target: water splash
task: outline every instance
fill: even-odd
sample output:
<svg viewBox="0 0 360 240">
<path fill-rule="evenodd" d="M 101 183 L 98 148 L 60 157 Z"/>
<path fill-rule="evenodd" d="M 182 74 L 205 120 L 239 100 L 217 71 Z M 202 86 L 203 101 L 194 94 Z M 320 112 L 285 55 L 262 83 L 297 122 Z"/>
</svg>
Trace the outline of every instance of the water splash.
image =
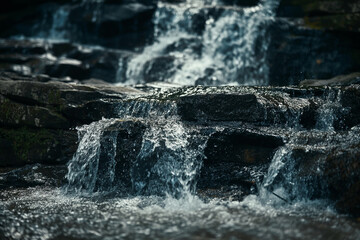
<svg viewBox="0 0 360 240">
<path fill-rule="evenodd" d="M 128 176 L 131 180 L 133 193 L 137 195 L 158 195 L 176 199 L 186 199 L 190 201 L 197 199 L 194 195 L 197 179 L 202 163 L 203 153 L 208 137 L 200 134 L 198 129 L 185 126 L 176 114 L 177 110 L 174 103 L 160 104 L 156 101 L 135 101 L 123 105 L 117 114 L 123 119 L 140 121 L 147 127 L 142 137 L 141 147 L 135 159 L 126 159 L 131 165 Z M 79 146 L 76 153 L 69 164 L 67 177 L 68 185 L 65 191 L 77 194 L 90 194 L 96 191 L 109 191 L 116 178 L 115 174 L 117 141 L 117 130 L 104 133 L 108 127 L 115 123 L 117 119 L 103 120 L 78 128 L 79 136 Z M 162 110 L 158 105 L 164 105 Z"/>
<path fill-rule="evenodd" d="M 316 129 L 318 129 L 324 131 L 333 131 L 335 130 L 334 126 L 336 122 L 340 116 L 342 111 L 343 112 L 347 110 L 343 108 L 341 104 L 341 92 L 340 90 L 330 89 L 326 89 L 326 90 L 323 97 L 324 98 L 324 102 L 317 110 L 317 116 Z"/>
<path fill-rule="evenodd" d="M 170 119 L 160 119 L 149 127 L 144 136 L 141 149 L 131 173 L 133 183 L 133 187 L 136 192 L 149 195 L 153 194 L 164 195 L 175 198 L 191 198 L 195 191 L 196 185 L 196 178 L 202 165 L 203 152 L 206 143 L 206 139 L 201 138 L 196 130 L 192 134 L 190 129 L 188 129 L 176 118 Z"/>
<path fill-rule="evenodd" d="M 85 125 L 81 127 L 77 128 L 79 137 L 79 142 L 77 151 L 68 165 L 68 172 L 66 176 L 68 183 L 65 189 L 66 192 L 71 193 L 75 193 L 76 195 L 93 193 L 96 187 L 102 190 L 101 186 L 105 186 L 109 187 L 113 182 L 116 162 L 115 160 L 116 152 L 116 133 L 112 134 L 104 139 L 108 144 L 103 144 L 103 153 L 107 154 L 109 160 L 105 170 L 105 174 L 100 175 L 101 182 L 99 187 L 96 184 L 99 178 L 98 174 L 99 172 L 99 164 L 102 144 L 101 143 L 103 133 L 105 129 L 114 123 L 114 119 L 104 119 L 97 122 L 94 122 L 89 125 Z"/>
<path fill-rule="evenodd" d="M 268 75 L 269 69 L 266 62 L 266 54 L 269 42 L 267 34 L 267 28 L 273 19 L 277 0 L 261 1 L 258 6 L 247 8 L 225 7 L 218 6 L 219 1 L 188 1 L 184 3 L 175 5 L 159 2 L 154 18 L 155 29 L 154 34 L 155 42 L 151 45 L 144 48 L 143 52 L 129 61 L 126 76 L 126 84 L 134 84 L 149 81 L 165 81 L 185 85 L 268 85 Z M 157 68 L 166 68 L 166 78 L 161 80 L 161 73 L 150 77 Z"/>
</svg>

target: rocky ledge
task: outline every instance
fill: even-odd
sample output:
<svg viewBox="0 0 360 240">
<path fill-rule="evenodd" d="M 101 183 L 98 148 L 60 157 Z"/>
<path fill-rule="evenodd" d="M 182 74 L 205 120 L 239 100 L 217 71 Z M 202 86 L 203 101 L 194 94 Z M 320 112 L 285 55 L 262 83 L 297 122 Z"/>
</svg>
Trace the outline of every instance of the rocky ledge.
<svg viewBox="0 0 360 240">
<path fill-rule="evenodd" d="M 260 186 L 270 192 L 280 186 L 288 192 L 286 201 L 302 198 L 313 199 L 324 198 L 332 200 L 340 212 L 360 216 L 360 200 L 358 194 L 360 186 L 359 155 L 360 137 L 360 85 L 321 87 L 187 87 L 176 88 L 157 84 L 131 87 L 118 87 L 110 85 L 67 83 L 55 78 L 42 83 L 35 78 L 2 72 L 0 79 L 0 188 L 27 187 L 42 184 L 57 186 L 63 182 L 66 164 L 76 151 L 78 144 L 76 127 L 98 121 L 104 118 L 111 118 L 115 121 L 102 131 L 98 179 L 104 174 L 110 157 L 107 153 L 110 136 L 116 136 L 115 179 L 130 192 L 135 190 L 130 179 L 143 178 L 146 183 L 141 189 L 143 195 L 153 191 L 153 185 L 160 176 L 154 167 L 162 156 L 172 156 L 165 142 L 154 148 L 154 152 L 135 165 L 148 129 L 179 123 L 186 131 L 190 149 L 198 149 L 204 142 L 201 169 L 196 179 L 199 196 L 241 199 L 248 194 L 260 192 Z M 270 169 L 275 161 L 281 161 L 285 165 L 269 180 Z M 100 189 L 103 183 L 99 182 L 96 188 Z"/>
</svg>

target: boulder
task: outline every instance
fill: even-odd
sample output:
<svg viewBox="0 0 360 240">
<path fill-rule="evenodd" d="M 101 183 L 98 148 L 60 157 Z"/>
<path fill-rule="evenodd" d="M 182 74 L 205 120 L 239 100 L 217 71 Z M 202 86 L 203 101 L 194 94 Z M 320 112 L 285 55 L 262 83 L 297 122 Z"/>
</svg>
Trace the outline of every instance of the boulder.
<svg viewBox="0 0 360 240">
<path fill-rule="evenodd" d="M 95 190 L 103 190 L 111 188 L 111 186 L 116 186 L 125 188 L 129 192 L 132 190 L 132 183 L 131 170 L 136 163 L 136 158 L 140 151 L 143 139 L 143 135 L 147 125 L 139 121 L 124 121 L 119 119 L 116 122 L 105 129 L 102 135 L 101 140 L 100 156 L 97 181 Z M 114 182 L 109 182 L 109 175 L 110 173 L 109 168 L 114 162 L 115 160 Z M 109 147 L 115 146 L 111 144 L 112 138 L 116 141 L 115 145 L 116 149 L 115 154 L 115 159 L 112 159 L 113 156 L 109 155 L 110 150 Z"/>
<path fill-rule="evenodd" d="M 241 87 L 235 89 L 230 87 L 220 88 L 212 93 L 213 88 L 200 87 L 192 89 L 193 93 L 191 95 L 191 90 L 179 97 L 177 102 L 178 106 L 178 113 L 184 121 L 235 121 L 246 122 L 258 125 L 278 124 L 289 125 L 297 125 L 299 118 L 306 109 L 310 107 L 310 103 L 307 99 L 292 97 L 286 93 L 280 91 L 276 92 L 267 91 L 261 88 L 249 88 L 250 92 Z"/>
<path fill-rule="evenodd" d="M 260 184 L 267 171 L 269 165 L 277 148 L 284 144 L 282 138 L 278 136 L 269 134 L 265 132 L 252 132 L 246 129 L 247 128 L 229 128 L 216 132 L 209 137 L 204 152 L 204 160 L 197 186 L 199 191 L 204 195 L 215 194 L 222 197 L 227 197 L 232 196 L 239 200 L 243 197 L 252 193 L 256 193 L 257 184 Z"/>
</svg>

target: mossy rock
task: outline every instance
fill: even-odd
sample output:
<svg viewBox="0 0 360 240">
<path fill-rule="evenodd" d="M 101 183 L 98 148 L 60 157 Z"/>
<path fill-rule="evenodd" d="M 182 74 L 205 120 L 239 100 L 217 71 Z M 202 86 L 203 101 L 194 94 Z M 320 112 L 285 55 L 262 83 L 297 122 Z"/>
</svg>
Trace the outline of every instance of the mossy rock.
<svg viewBox="0 0 360 240">
<path fill-rule="evenodd" d="M 77 137 L 75 132 L 59 130 L 41 129 L 37 129 L 26 127 L 12 129 L 0 128 L 0 142 L 3 145 L 0 149 L 0 167 L 18 166 L 35 163 L 45 163 L 52 164 L 63 163 L 70 159 L 71 155 L 75 152 Z"/>
<path fill-rule="evenodd" d="M 22 126 L 39 127 L 59 129 L 68 129 L 69 125 L 68 121 L 63 116 L 56 112 L 46 107 L 26 105 L 11 100 L 0 95 L 0 123 L 6 126 Z"/>
</svg>

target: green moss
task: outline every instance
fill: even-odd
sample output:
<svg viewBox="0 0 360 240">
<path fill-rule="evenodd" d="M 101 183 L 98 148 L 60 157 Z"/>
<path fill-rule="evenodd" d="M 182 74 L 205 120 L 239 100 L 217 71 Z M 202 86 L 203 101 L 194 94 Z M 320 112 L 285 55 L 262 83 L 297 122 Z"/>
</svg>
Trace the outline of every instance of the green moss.
<svg viewBox="0 0 360 240">
<path fill-rule="evenodd" d="M 50 131 L 45 129 L 33 129 L 24 127 L 17 129 L 0 129 L 0 135 L 7 139 L 11 142 L 17 158 L 24 162 L 29 161 L 30 156 L 36 154 L 34 155 L 39 155 L 39 158 L 42 158 L 47 152 L 48 147 L 54 144 L 58 144 L 58 142 Z"/>
</svg>

